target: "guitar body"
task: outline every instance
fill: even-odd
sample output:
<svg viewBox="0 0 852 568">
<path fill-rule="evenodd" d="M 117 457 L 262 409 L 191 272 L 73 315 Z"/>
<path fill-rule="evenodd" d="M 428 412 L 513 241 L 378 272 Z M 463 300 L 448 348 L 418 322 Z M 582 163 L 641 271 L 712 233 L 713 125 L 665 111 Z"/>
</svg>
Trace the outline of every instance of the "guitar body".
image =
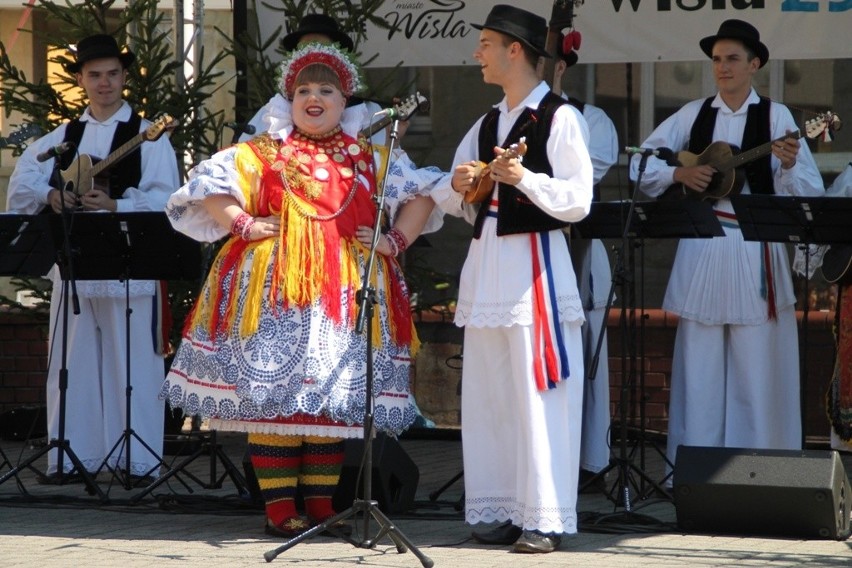
<svg viewBox="0 0 852 568">
<path fill-rule="evenodd" d="M 745 182 L 745 175 L 741 169 L 730 165 L 739 151 L 737 147 L 721 141 L 717 141 L 710 144 L 701 154 L 697 155 L 688 151 L 681 151 L 676 154 L 676 159 L 680 166 L 689 167 L 704 165 L 710 165 L 717 170 L 713 176 L 710 183 L 704 192 L 699 192 L 685 187 L 681 184 L 675 184 L 663 194 L 662 199 L 681 199 L 686 198 L 702 200 L 716 200 L 739 194 Z"/>
<path fill-rule="evenodd" d="M 60 171 L 60 175 L 63 182 L 63 186 L 66 191 L 72 191 L 80 196 L 92 190 L 94 186 L 94 182 L 95 176 L 94 167 L 100 160 L 92 157 L 86 154 L 81 154 L 67 169 Z"/>
<path fill-rule="evenodd" d="M 773 144 L 784 139 L 797 139 L 803 136 L 801 130 L 796 130 L 771 141 L 742 152 L 737 147 L 721 141 L 712 142 L 699 156 L 687 151 L 678 152 L 676 158 L 678 166 L 688 167 L 704 165 L 709 165 L 715 168 L 717 172 L 704 192 L 695 191 L 680 184 L 674 184 L 659 199 L 682 199 L 687 198 L 704 199 L 719 199 L 739 194 L 745 182 L 742 166 L 771 153 Z M 837 115 L 831 112 L 818 114 L 814 119 L 805 122 L 803 135 L 810 139 L 821 137 L 830 137 L 831 133 L 839 129 L 842 123 Z"/>
<path fill-rule="evenodd" d="M 495 182 L 491 177 L 492 163 L 486 164 L 480 161 L 475 169 L 474 175 L 474 179 L 471 190 L 467 191 L 463 197 L 464 202 L 470 204 L 479 203 L 487 199 L 491 194 L 495 186 Z M 519 142 L 511 145 L 500 157 L 494 159 L 506 159 L 521 158 L 526 154 L 527 146 L 525 142 L 526 138 L 522 137 Z"/>
<path fill-rule="evenodd" d="M 465 193 L 463 197 L 464 202 L 470 204 L 475 203 L 479 203 L 486 200 L 491 194 L 494 188 L 495 182 L 490 176 L 491 167 L 483 162 L 479 162 L 475 175 L 475 180 L 472 189 Z"/>
<path fill-rule="evenodd" d="M 832 244 L 828 251 L 824 255 L 821 269 L 825 280 L 831 283 L 838 283 L 842 280 L 849 278 L 850 272 L 850 266 L 852 266 L 852 244 Z"/>
</svg>

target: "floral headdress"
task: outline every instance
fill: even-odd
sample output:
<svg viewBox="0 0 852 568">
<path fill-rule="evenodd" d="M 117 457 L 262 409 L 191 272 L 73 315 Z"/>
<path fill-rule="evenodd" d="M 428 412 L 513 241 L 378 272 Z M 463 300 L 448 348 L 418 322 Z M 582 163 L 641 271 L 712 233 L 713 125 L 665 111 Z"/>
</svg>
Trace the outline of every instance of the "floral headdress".
<svg viewBox="0 0 852 568">
<path fill-rule="evenodd" d="M 311 43 L 295 50 L 285 57 L 279 67 L 279 87 L 282 93 L 289 98 L 294 89 L 296 79 L 301 71 L 306 67 L 313 64 L 322 64 L 332 69 L 340 80 L 343 95 L 348 98 L 353 94 L 361 90 L 363 86 L 358 65 L 352 60 L 350 55 L 334 45 L 315 43 Z"/>
</svg>

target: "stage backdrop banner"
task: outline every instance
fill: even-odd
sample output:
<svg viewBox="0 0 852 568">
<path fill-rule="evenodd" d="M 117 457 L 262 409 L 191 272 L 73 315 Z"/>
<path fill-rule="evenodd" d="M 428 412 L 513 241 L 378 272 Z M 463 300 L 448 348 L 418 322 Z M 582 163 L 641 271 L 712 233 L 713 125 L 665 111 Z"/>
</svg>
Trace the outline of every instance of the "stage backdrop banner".
<svg viewBox="0 0 852 568">
<path fill-rule="evenodd" d="M 816 59 L 852 57 L 852 43 L 846 40 L 852 20 L 852 0 L 587 0 L 575 8 L 574 27 L 583 35 L 579 53 L 581 63 L 604 63 L 706 60 L 698 45 L 699 39 L 715 33 L 723 20 L 731 18 L 746 20 L 758 27 L 773 59 Z M 472 55 L 480 32 L 470 24 L 483 24 L 492 5 L 506 1 L 479 0 L 386 0 L 375 14 L 391 27 L 384 29 L 367 23 L 367 40 L 357 46 L 363 62 L 374 56 L 370 67 L 477 65 Z M 270 34 L 281 22 L 280 13 L 273 12 L 258 1 L 262 33 Z M 553 0 L 525 0 L 519 6 L 549 19 L 553 6 Z"/>
</svg>

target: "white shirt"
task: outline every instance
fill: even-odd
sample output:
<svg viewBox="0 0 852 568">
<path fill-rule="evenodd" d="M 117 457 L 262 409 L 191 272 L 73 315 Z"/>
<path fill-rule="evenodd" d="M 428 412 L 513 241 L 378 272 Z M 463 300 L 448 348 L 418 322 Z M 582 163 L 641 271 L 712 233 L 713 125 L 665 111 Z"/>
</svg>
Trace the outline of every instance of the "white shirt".
<svg viewBox="0 0 852 568">
<path fill-rule="evenodd" d="M 485 220 L 481 237 L 473 240 L 462 271 L 455 322 L 459 326 L 484 327 L 511 325 L 530 325 L 532 321 L 531 288 L 532 272 L 529 234 L 496 236 L 496 219 L 489 217 Z M 565 104 L 554 115 L 546 150 L 553 172 L 553 177 L 527 170 L 516 187 L 541 209 L 556 218 L 566 222 L 577 222 L 588 214 L 592 201 L 593 169 L 587 146 L 589 135 L 587 125 L 575 107 Z M 559 229 L 546 234 L 551 242 L 550 256 L 543 261 L 554 277 L 553 285 L 560 321 L 582 321 L 584 317 L 566 241 Z M 465 204 L 462 195 L 453 190 L 448 177 L 432 191 L 432 197 L 446 213 L 465 218 L 473 224 L 480 204 Z M 500 111 L 497 136 L 502 143 L 524 109 L 537 107 L 550 88 L 542 81 L 517 107 L 509 110 L 505 98 L 496 107 Z M 455 154 L 453 168 L 461 163 L 479 159 L 478 139 L 482 116 L 464 137 Z"/>
<path fill-rule="evenodd" d="M 167 137 L 162 135 L 158 140 L 142 143 L 141 179 L 137 187 L 128 187 L 120 199 L 116 200 L 118 213 L 137 211 L 163 211 L 170 195 L 179 185 L 177 163 L 174 151 Z M 52 188 L 49 182 L 55 161 L 38 162 L 36 158 L 38 154 L 61 143 L 64 139 L 67 122 L 31 144 L 19 158 L 9 182 L 7 198 L 7 212 L 22 214 L 36 214 L 48 206 L 48 194 Z M 132 113 L 131 107 L 125 101 L 117 112 L 103 122 L 94 119 L 87 108 L 79 119 L 86 124 L 77 152 L 102 159 L 108 155 L 118 123 L 128 121 Z M 122 296 L 125 291 L 124 284 L 117 281 L 78 281 L 78 293 L 85 297 L 104 296 L 115 297 Z M 153 292 L 153 284 L 147 281 L 132 281 L 133 295 Z M 143 118 L 140 133 L 152 124 Z M 119 162 L 112 167 L 121 167 Z"/>
</svg>

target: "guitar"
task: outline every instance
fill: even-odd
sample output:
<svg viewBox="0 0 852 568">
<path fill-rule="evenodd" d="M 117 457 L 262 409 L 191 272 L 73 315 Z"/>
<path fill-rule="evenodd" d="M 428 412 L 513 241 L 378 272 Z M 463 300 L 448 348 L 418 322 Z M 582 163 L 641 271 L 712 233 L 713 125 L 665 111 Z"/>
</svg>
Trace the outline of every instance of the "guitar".
<svg viewBox="0 0 852 568">
<path fill-rule="evenodd" d="M 428 107 L 428 100 L 418 92 L 410 96 L 406 99 L 393 107 L 393 113 L 387 114 L 379 120 L 360 131 L 359 135 L 368 138 L 395 120 L 407 121 L 419 110 L 426 110 Z"/>
<path fill-rule="evenodd" d="M 42 129 L 37 124 L 29 123 L 22 126 L 5 138 L 0 137 L 0 149 L 10 146 L 16 146 L 30 138 L 42 134 Z"/>
<path fill-rule="evenodd" d="M 802 137 L 801 128 L 790 133 L 741 153 L 737 147 L 721 141 L 712 142 L 700 155 L 687 151 L 676 152 L 674 165 L 686 167 L 709 165 L 716 169 L 710 183 L 704 192 L 695 191 L 680 184 L 673 185 L 662 195 L 660 199 L 677 199 L 690 198 L 703 200 L 712 199 L 716 200 L 739 194 L 742 189 L 745 179 L 744 172 L 739 168 L 771 153 L 772 145 L 776 142 L 787 139 L 797 139 Z M 811 139 L 815 139 L 824 134 L 838 130 L 841 122 L 835 113 L 826 112 L 805 123 L 805 136 Z"/>
<path fill-rule="evenodd" d="M 97 159 L 85 154 L 80 155 L 67 169 L 59 171 L 65 190 L 73 191 L 78 195 L 82 195 L 94 188 L 94 181 L 97 176 L 125 157 L 144 142 L 158 140 L 164 133 L 173 131 L 179 123 L 169 115 L 165 114 L 144 130 L 119 147 L 103 159 Z"/>
<path fill-rule="evenodd" d="M 851 273 L 849 270 L 852 265 L 852 244 L 832 244 L 825 254 L 823 258 L 821 269 L 825 280 L 830 283 L 838 283 Z"/>
<path fill-rule="evenodd" d="M 524 136 L 517 143 L 513 144 L 500 156 L 488 164 L 479 162 L 475 170 L 472 188 L 464 194 L 463 198 L 466 203 L 478 203 L 483 201 L 489 197 L 493 190 L 495 182 L 490 176 L 491 169 L 492 164 L 497 160 L 507 160 L 520 157 L 526 154 L 527 148 Z"/>
</svg>

